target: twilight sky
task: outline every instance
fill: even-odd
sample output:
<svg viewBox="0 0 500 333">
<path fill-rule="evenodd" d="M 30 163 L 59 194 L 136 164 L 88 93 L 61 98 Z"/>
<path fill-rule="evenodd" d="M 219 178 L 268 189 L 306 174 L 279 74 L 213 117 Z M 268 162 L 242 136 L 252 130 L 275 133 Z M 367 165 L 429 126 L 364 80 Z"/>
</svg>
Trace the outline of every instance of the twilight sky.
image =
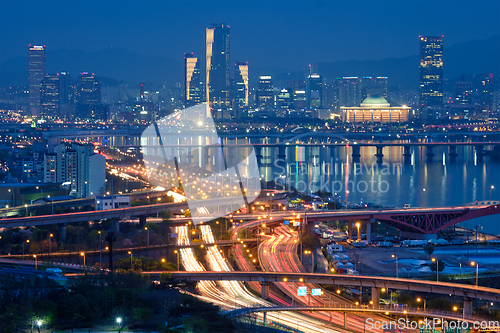
<svg viewBox="0 0 500 333">
<path fill-rule="evenodd" d="M 286 67 L 292 69 L 303 68 L 304 64 L 354 59 L 363 60 L 406 56 L 418 53 L 418 35 L 445 35 L 445 47 L 460 42 L 486 38 L 500 34 L 500 0 L 417 1 L 413 0 L 385 1 L 205 1 L 48 1 L 0 0 L 0 61 L 27 55 L 28 43 L 44 44 L 51 49 L 79 49 L 91 52 L 114 46 L 141 54 L 160 56 L 181 61 L 184 52 L 193 52 L 203 58 L 205 45 L 205 29 L 212 23 L 228 23 L 231 28 L 231 61 L 247 61 L 258 67 Z"/>
</svg>

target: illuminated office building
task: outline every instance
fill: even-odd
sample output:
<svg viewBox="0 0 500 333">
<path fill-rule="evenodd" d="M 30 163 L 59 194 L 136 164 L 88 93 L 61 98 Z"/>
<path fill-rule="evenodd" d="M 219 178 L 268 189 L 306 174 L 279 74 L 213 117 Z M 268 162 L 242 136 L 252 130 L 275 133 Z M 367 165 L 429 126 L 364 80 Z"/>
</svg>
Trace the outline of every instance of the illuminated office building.
<svg viewBox="0 0 500 333">
<path fill-rule="evenodd" d="M 40 114 L 41 111 L 40 106 L 40 101 L 41 95 L 40 90 L 41 86 L 41 82 L 44 78 L 46 73 L 45 46 L 35 45 L 29 44 L 29 51 L 28 57 L 29 67 L 29 106 L 31 115 L 35 116 Z"/>
<path fill-rule="evenodd" d="M 257 94 L 257 107 L 261 110 L 270 110 L 274 109 L 274 90 L 273 86 L 272 77 L 267 75 L 259 76 L 259 80 Z"/>
<path fill-rule="evenodd" d="M 47 74 L 41 82 L 41 94 L 40 101 L 41 111 L 41 115 L 50 117 L 54 118 L 60 116 L 60 81 L 59 74 Z"/>
<path fill-rule="evenodd" d="M 235 108 L 243 108 L 248 107 L 249 103 L 249 81 L 248 64 L 245 62 L 236 62 L 235 65 L 235 92 L 234 90 L 235 96 Z"/>
<path fill-rule="evenodd" d="M 307 92 L 308 96 L 307 97 L 308 103 L 310 108 L 322 108 L 323 90 L 323 80 L 321 76 L 317 74 L 309 74 L 307 82 Z"/>
<path fill-rule="evenodd" d="M 198 58 L 193 55 L 193 53 L 185 53 L 184 57 L 185 67 L 184 80 L 185 78 L 185 106 L 187 107 L 199 104 L 203 102 L 202 97 L 202 92 L 203 92 L 201 79 L 200 74 L 199 63 Z"/>
<path fill-rule="evenodd" d="M 378 96 L 369 96 L 360 105 L 359 107 L 341 107 L 343 121 L 349 123 L 398 123 L 407 122 L 410 107 L 405 106 L 399 107 L 391 107 L 385 98 Z"/>
<path fill-rule="evenodd" d="M 443 37 L 426 37 L 420 36 L 420 68 L 419 72 L 420 76 L 420 99 L 422 107 L 441 107 L 443 103 Z"/>
<path fill-rule="evenodd" d="M 221 118 L 227 115 L 227 110 L 230 106 L 230 38 L 229 40 L 230 27 L 225 24 L 212 24 L 213 28 L 207 28 L 206 33 L 206 90 L 207 110 L 207 117 L 211 111 L 214 117 Z"/>
<path fill-rule="evenodd" d="M 80 88 L 79 90 L 80 104 L 97 104 L 101 103 L 101 85 L 99 81 L 95 78 L 94 73 L 82 72 L 80 76 Z"/>
</svg>

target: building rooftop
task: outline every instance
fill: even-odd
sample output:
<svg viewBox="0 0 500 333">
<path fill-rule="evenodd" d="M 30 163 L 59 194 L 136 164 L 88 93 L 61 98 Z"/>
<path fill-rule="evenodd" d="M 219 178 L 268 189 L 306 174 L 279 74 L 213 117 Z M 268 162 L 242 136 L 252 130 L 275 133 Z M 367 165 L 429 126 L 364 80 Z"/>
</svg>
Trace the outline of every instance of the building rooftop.
<svg viewBox="0 0 500 333">
<path fill-rule="evenodd" d="M 390 106 L 390 105 L 385 98 L 382 97 L 377 95 L 372 95 L 374 96 L 369 96 L 362 101 L 361 106 L 377 105 L 378 106 Z"/>
</svg>

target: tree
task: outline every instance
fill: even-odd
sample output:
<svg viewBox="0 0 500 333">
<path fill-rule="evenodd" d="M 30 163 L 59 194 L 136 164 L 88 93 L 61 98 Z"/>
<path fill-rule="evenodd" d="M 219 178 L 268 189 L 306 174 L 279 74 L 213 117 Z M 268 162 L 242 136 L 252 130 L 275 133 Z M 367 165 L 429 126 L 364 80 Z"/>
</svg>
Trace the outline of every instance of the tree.
<svg viewBox="0 0 500 333">
<path fill-rule="evenodd" d="M 434 245 L 428 243 L 428 244 L 423 247 L 424 252 L 428 254 L 430 258 L 435 249 Z"/>
<path fill-rule="evenodd" d="M 436 272 L 437 270 L 437 265 L 438 267 L 440 272 L 444 270 L 445 266 L 444 262 L 442 260 L 438 260 L 438 265 L 437 262 L 431 262 L 430 267 L 430 268 L 432 272 Z"/>
</svg>

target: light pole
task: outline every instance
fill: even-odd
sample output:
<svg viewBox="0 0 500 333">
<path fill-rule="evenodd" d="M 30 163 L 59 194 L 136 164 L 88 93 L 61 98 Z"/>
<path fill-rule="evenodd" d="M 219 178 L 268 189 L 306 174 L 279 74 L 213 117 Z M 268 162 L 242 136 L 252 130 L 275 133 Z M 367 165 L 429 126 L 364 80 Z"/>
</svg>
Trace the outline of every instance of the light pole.
<svg viewBox="0 0 500 333">
<path fill-rule="evenodd" d="M 360 241 L 361 241 L 360 229 L 360 225 L 361 226 L 359 222 L 356 223 L 357 231 L 357 240 Z"/>
<path fill-rule="evenodd" d="M 492 199 L 492 190 L 494 189 L 494 185 L 491 185 L 490 188 L 490 202 Z"/>
<path fill-rule="evenodd" d="M 101 231 L 98 231 L 100 242 L 99 240 L 100 254 L 100 262 L 99 269 L 102 270 L 102 242 L 101 238 L 102 236 Z"/>
<path fill-rule="evenodd" d="M 49 237 L 49 257 L 51 253 L 51 245 L 53 234 L 50 234 Z"/>
<path fill-rule="evenodd" d="M 179 263 L 179 252 L 178 250 L 174 250 L 174 252 L 177 256 L 177 269 L 180 270 Z"/>
<path fill-rule="evenodd" d="M 29 239 L 27 240 L 22 242 L 22 260 L 24 260 L 24 244 L 25 242 L 29 243 L 30 242 Z"/>
<path fill-rule="evenodd" d="M 148 227 L 143 228 L 147 231 L 147 246 L 149 247 L 150 246 L 149 237 L 149 231 Z"/>
<path fill-rule="evenodd" d="M 399 278 L 398 262 L 398 257 L 393 254 L 391 257 L 396 259 L 396 277 Z"/>
<path fill-rule="evenodd" d="M 454 306 L 453 309 L 453 311 L 459 311 L 457 310 L 461 309 L 463 310 L 462 317 L 464 320 L 465 316 L 465 310 L 464 306 L 463 308 L 460 308 L 456 306 Z"/>
<path fill-rule="evenodd" d="M 27 204 L 23 205 L 25 206 L 26 212 L 26 217 L 28 217 L 28 205 Z"/>
<path fill-rule="evenodd" d="M 436 279 L 438 283 L 439 281 L 439 260 L 438 260 L 435 258 L 430 259 L 433 261 L 431 262 L 436 262 Z"/>
<path fill-rule="evenodd" d="M 116 321 L 119 326 L 119 333 L 121 333 L 121 331 L 122 325 L 121 327 L 122 320 L 119 316 L 116 320 Z"/>
<path fill-rule="evenodd" d="M 84 262 L 84 274 L 86 271 L 86 261 L 85 254 L 86 253 L 82 252 L 81 251 L 80 256 L 83 256 Z"/>
<path fill-rule="evenodd" d="M 132 254 L 132 252 L 130 251 L 128 251 L 128 254 L 130 254 L 130 258 L 131 270 L 133 270 Z"/>
<path fill-rule="evenodd" d="M 35 255 L 32 256 L 35 258 L 35 270 L 37 270 L 37 256 Z"/>
<path fill-rule="evenodd" d="M 426 301 L 427 300 L 423 299 L 424 311 L 426 310 Z M 416 301 L 420 303 L 422 300 L 421 298 L 417 298 Z"/>
<path fill-rule="evenodd" d="M 476 262 L 471 262 L 471 266 L 476 266 L 476 288 L 478 285 L 478 263 Z"/>
<path fill-rule="evenodd" d="M 422 195 L 422 207 L 424 207 L 424 194 L 426 190 L 427 189 L 423 188 Z"/>
</svg>

